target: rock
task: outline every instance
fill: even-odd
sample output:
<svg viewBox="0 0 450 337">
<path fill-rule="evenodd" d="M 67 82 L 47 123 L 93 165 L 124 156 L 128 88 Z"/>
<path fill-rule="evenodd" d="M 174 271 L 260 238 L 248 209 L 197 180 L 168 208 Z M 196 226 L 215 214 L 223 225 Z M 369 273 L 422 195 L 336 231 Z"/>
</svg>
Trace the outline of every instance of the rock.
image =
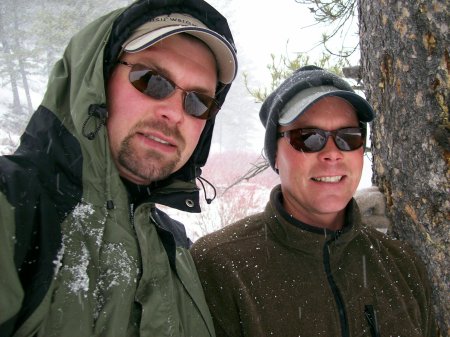
<svg viewBox="0 0 450 337">
<path fill-rule="evenodd" d="M 390 226 L 390 221 L 386 215 L 386 208 L 384 196 L 379 190 L 377 186 L 371 186 L 371 187 L 359 190 L 356 192 L 354 197 L 361 211 L 363 222 L 385 233 Z"/>
</svg>

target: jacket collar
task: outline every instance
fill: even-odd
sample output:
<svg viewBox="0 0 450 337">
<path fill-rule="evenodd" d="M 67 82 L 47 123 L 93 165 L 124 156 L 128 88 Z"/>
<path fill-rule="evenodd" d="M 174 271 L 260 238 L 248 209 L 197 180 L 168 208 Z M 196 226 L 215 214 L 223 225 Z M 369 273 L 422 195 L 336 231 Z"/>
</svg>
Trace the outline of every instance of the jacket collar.
<svg viewBox="0 0 450 337">
<path fill-rule="evenodd" d="M 130 201 L 136 207 L 145 202 L 160 204 L 183 211 L 190 212 L 200 212 L 199 194 L 199 190 L 195 182 L 187 182 L 180 180 L 169 180 L 148 185 L 137 185 L 125 179 L 121 178 L 127 190 Z"/>
<path fill-rule="evenodd" d="M 325 244 L 331 244 L 342 252 L 345 248 L 358 234 L 362 226 L 360 214 L 358 207 L 354 199 L 350 201 L 346 208 L 346 213 L 344 227 L 338 231 L 333 231 L 312 226 L 304 223 L 294 218 L 286 211 L 282 205 L 282 197 L 281 186 L 277 185 L 272 191 L 270 196 L 270 200 L 266 207 L 265 211 L 269 228 L 278 240 L 292 248 L 301 251 L 306 254 L 314 256 L 321 259 Z"/>
</svg>

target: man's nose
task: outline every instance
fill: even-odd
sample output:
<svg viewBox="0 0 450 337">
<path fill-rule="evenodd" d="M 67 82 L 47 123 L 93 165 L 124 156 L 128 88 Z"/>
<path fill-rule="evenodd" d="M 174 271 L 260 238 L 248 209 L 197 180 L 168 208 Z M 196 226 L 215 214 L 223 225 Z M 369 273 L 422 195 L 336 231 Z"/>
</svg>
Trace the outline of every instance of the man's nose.
<svg viewBox="0 0 450 337">
<path fill-rule="evenodd" d="M 334 137 L 331 135 L 329 135 L 327 140 L 325 146 L 319 153 L 320 158 L 324 160 L 339 160 L 343 158 L 343 154 L 341 150 L 336 145 Z"/>
<path fill-rule="evenodd" d="M 169 96 L 165 98 L 161 99 L 156 102 L 157 107 L 155 112 L 162 117 L 169 120 L 174 123 L 177 123 L 183 120 L 186 113 L 184 109 L 184 105 L 185 93 L 183 90 L 176 88 L 174 92 Z"/>
</svg>

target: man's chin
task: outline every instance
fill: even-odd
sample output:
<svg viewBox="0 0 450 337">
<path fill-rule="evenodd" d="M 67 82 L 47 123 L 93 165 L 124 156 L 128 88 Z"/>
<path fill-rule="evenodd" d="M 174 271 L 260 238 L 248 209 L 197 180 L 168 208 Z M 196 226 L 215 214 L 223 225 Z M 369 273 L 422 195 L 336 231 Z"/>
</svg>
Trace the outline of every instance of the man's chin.
<svg viewBox="0 0 450 337">
<path fill-rule="evenodd" d="M 156 166 L 151 164 L 147 165 L 142 164 L 140 165 L 133 165 L 133 162 L 129 161 L 130 162 L 121 163 L 122 169 L 122 176 L 127 179 L 137 184 L 142 185 L 148 185 L 155 181 L 163 180 L 170 176 L 174 171 L 176 165 L 172 163 L 161 165 Z"/>
<path fill-rule="evenodd" d="M 138 151 L 134 151 L 128 146 L 124 146 L 118 157 L 118 165 L 121 166 L 122 170 L 130 178 L 126 178 L 136 183 L 147 185 L 155 181 L 159 181 L 165 179 L 173 173 L 177 169 L 177 165 L 179 161 L 179 158 L 168 158 L 155 151 L 148 151 L 144 153 L 138 153 Z"/>
</svg>

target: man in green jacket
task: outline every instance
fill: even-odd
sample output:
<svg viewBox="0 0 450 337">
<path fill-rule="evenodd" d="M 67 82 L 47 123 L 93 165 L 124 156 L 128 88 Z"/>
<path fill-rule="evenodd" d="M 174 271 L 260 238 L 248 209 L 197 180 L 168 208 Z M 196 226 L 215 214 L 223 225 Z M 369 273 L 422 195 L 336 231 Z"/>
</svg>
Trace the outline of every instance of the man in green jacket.
<svg viewBox="0 0 450 337">
<path fill-rule="evenodd" d="M 33 115 L 15 153 L 0 158 L 0 336 L 158 336 L 198 337 L 215 335 L 212 322 L 188 247 L 190 243 L 183 226 L 156 208 L 156 203 L 199 213 L 199 190 L 195 183 L 208 156 L 215 116 L 224 100 L 237 71 L 236 55 L 232 36 L 225 18 L 203 0 L 143 0 L 99 18 L 73 37 L 62 58 L 54 67 L 42 104 Z"/>
<path fill-rule="evenodd" d="M 406 244 L 392 239 L 363 224 L 357 205 L 352 197 L 361 178 L 367 124 L 374 118 L 373 108 L 365 100 L 353 92 L 349 84 L 337 76 L 313 65 L 298 70 L 266 99 L 260 110 L 260 117 L 265 129 L 265 153 L 272 168 L 279 174 L 281 185 L 274 188 L 264 212 L 249 217 L 198 240 L 192 247 L 192 252 L 213 318 L 217 336 L 246 337 L 280 336 L 285 337 L 312 336 L 373 337 L 395 336 L 408 337 L 433 337 L 437 335 L 431 302 L 430 288 L 424 266 Z"/>
</svg>

